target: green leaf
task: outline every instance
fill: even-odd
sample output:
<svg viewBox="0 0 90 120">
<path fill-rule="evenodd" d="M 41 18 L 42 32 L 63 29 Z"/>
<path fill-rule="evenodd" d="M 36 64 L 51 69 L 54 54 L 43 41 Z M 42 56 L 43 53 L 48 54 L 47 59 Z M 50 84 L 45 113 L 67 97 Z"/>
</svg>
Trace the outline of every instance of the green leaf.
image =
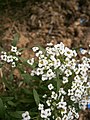
<svg viewBox="0 0 90 120">
<path fill-rule="evenodd" d="M 9 80 L 12 81 L 13 81 L 14 77 L 13 79 L 13 75 L 12 72 L 9 76 Z"/>
<path fill-rule="evenodd" d="M 4 67 L 3 66 L 3 63 L 0 63 L 0 68 Z"/>
<path fill-rule="evenodd" d="M 36 104 L 38 105 L 40 102 L 39 96 L 36 90 L 34 89 L 33 88 L 33 93 Z"/>
<path fill-rule="evenodd" d="M 4 118 L 4 115 L 5 111 L 2 99 L 0 97 L 0 118 Z"/>
<path fill-rule="evenodd" d="M 8 113 L 11 117 L 21 119 L 22 117 L 22 115 L 23 111 L 18 111 L 14 112 L 8 112 Z"/>
<path fill-rule="evenodd" d="M 8 97 L 2 96 L 4 97 L 1 97 L 4 102 L 10 101 L 14 99 L 14 97 Z"/>
<path fill-rule="evenodd" d="M 6 102 L 9 103 L 7 104 L 13 107 L 16 107 L 15 103 L 11 101 Z"/>
<path fill-rule="evenodd" d="M 45 49 L 39 45 L 36 46 L 43 52 L 45 52 Z"/>
<path fill-rule="evenodd" d="M 24 77 L 24 82 L 28 84 L 29 82 L 30 84 L 30 75 L 28 74 L 22 74 L 23 79 Z"/>
<path fill-rule="evenodd" d="M 59 76 L 60 76 L 60 72 L 57 68 L 56 72 L 56 76 L 57 86 L 57 90 L 58 92 L 62 84 Z"/>
<path fill-rule="evenodd" d="M 12 42 L 12 45 L 15 46 L 16 46 L 19 40 L 19 36 L 20 37 L 18 33 L 17 32 L 14 36 L 14 38 Z"/>
<path fill-rule="evenodd" d="M 5 77 L 5 76 L 4 74 L 2 80 L 7 88 L 12 91 L 12 87 Z"/>
<path fill-rule="evenodd" d="M 30 104 L 32 104 L 34 103 L 33 99 L 30 99 L 24 98 L 18 101 L 21 103 Z"/>
<path fill-rule="evenodd" d="M 27 95 L 33 95 L 33 94 L 30 90 L 26 88 L 22 88 L 22 92 L 26 94 Z"/>
<path fill-rule="evenodd" d="M 19 48 L 18 51 L 21 52 L 27 48 Z"/>
</svg>

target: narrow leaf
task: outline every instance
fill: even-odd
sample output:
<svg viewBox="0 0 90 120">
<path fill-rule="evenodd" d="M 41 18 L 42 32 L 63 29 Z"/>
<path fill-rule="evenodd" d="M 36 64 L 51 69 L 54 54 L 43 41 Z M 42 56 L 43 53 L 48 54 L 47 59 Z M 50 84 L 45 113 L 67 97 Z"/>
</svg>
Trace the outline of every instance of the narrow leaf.
<svg viewBox="0 0 90 120">
<path fill-rule="evenodd" d="M 12 45 L 15 46 L 17 45 L 19 38 L 19 34 L 17 32 L 14 36 L 14 38 L 12 42 Z"/>
<path fill-rule="evenodd" d="M 3 76 L 2 80 L 7 88 L 12 91 L 12 88 L 8 82 L 4 75 Z"/>
<path fill-rule="evenodd" d="M 39 96 L 36 90 L 34 89 L 33 88 L 33 93 L 36 104 L 38 105 L 40 102 Z"/>
<path fill-rule="evenodd" d="M 24 82 L 28 84 L 29 82 L 30 84 L 30 75 L 28 74 L 22 74 L 23 79 L 24 77 Z"/>
<path fill-rule="evenodd" d="M 21 120 L 23 111 L 17 111 L 15 112 L 8 112 L 8 113 L 11 117 L 20 119 Z"/>
<path fill-rule="evenodd" d="M 2 99 L 0 97 L 0 118 L 3 118 L 4 116 L 5 111 Z"/>
<path fill-rule="evenodd" d="M 6 102 L 9 103 L 7 104 L 13 107 L 16 107 L 15 103 L 11 101 Z"/>
<path fill-rule="evenodd" d="M 57 69 L 56 74 L 57 78 L 56 76 L 57 86 L 57 90 L 58 92 L 61 86 L 61 81 L 59 75 L 60 75 L 60 71 L 58 70 Z"/>
</svg>

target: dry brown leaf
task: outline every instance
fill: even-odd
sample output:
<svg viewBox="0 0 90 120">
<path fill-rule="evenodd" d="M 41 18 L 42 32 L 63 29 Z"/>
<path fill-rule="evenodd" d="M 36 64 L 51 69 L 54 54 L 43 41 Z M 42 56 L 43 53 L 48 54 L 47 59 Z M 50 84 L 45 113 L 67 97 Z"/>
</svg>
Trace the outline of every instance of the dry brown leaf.
<svg viewBox="0 0 90 120">
<path fill-rule="evenodd" d="M 29 42 L 28 38 L 26 37 L 21 33 L 20 32 L 20 36 L 19 41 L 17 45 L 18 48 L 22 48 L 26 47 Z"/>
<path fill-rule="evenodd" d="M 30 54 L 33 54 L 28 50 L 27 49 L 23 51 L 21 57 L 26 59 L 30 58 Z"/>
<path fill-rule="evenodd" d="M 15 70 L 14 68 L 13 75 L 19 79 L 21 78 L 20 74 L 18 69 L 16 68 Z"/>
<path fill-rule="evenodd" d="M 63 42 L 65 46 L 70 47 L 71 47 L 72 43 L 72 40 L 69 38 L 65 38 L 67 39 L 63 39 L 62 42 Z"/>
<path fill-rule="evenodd" d="M 51 39 L 51 43 L 54 45 L 57 44 L 57 43 L 56 39 L 52 40 Z"/>
<path fill-rule="evenodd" d="M 0 68 L 0 79 L 3 77 L 2 68 Z"/>
</svg>

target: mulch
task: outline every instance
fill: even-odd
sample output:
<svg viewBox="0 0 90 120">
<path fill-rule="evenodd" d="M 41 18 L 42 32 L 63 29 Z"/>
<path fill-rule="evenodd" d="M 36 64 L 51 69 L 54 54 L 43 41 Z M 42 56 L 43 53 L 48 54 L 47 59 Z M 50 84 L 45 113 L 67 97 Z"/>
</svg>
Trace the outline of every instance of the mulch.
<svg viewBox="0 0 90 120">
<path fill-rule="evenodd" d="M 33 2 L 29 0 L 28 0 L 24 3 L 21 3 L 17 1 L 13 4 L 9 3 L 6 4 L 8 5 L 4 5 L 4 9 L 0 13 L 0 21 L 1 25 L 0 30 L 0 46 L 5 49 L 8 49 L 13 38 L 15 34 L 15 33 L 19 33 L 21 38 L 21 40 L 19 43 L 19 47 L 28 47 L 30 48 L 37 45 L 45 46 L 47 42 L 51 42 L 54 44 L 58 43 L 62 41 L 66 46 L 71 47 L 79 47 L 88 48 L 88 46 L 90 43 L 90 0 L 65 0 L 46 0 L 38 2 Z"/>
</svg>

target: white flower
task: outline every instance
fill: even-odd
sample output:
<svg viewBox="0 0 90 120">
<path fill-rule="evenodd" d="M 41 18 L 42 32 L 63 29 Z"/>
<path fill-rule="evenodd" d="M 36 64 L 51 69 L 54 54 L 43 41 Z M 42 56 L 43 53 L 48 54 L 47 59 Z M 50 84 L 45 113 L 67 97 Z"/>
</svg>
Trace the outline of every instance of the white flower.
<svg viewBox="0 0 90 120">
<path fill-rule="evenodd" d="M 37 68 L 36 73 L 38 75 L 42 75 L 44 73 L 43 68 Z"/>
<path fill-rule="evenodd" d="M 53 44 L 51 43 L 47 43 L 47 46 L 53 46 Z"/>
<path fill-rule="evenodd" d="M 68 82 L 68 78 L 67 77 L 63 77 L 63 82 L 62 80 L 63 84 L 64 84 Z"/>
<path fill-rule="evenodd" d="M 40 68 L 43 66 L 43 61 L 44 60 L 40 59 L 38 65 Z"/>
<path fill-rule="evenodd" d="M 81 100 L 81 103 L 79 103 L 83 106 L 81 107 L 84 111 L 86 109 L 88 101 L 85 99 Z"/>
<path fill-rule="evenodd" d="M 61 109 L 59 108 L 65 109 L 67 104 L 65 103 L 67 102 L 59 102 L 57 105 L 57 109 Z"/>
<path fill-rule="evenodd" d="M 15 52 L 16 54 L 17 50 L 17 47 L 13 46 L 11 46 L 11 52 Z"/>
<path fill-rule="evenodd" d="M 45 57 L 42 53 L 39 57 L 39 59 L 43 59 Z"/>
<path fill-rule="evenodd" d="M 64 102 L 64 97 L 63 95 L 60 102 L 58 102 L 57 107 L 57 109 L 60 109 L 61 108 L 66 110 L 66 106 L 67 104 L 68 103 Z"/>
<path fill-rule="evenodd" d="M 73 51 L 66 47 L 65 46 L 65 50 L 64 55 L 68 57 L 69 58 L 71 58 L 73 55 Z"/>
<path fill-rule="evenodd" d="M 59 117 L 58 117 L 54 120 L 63 120 Z"/>
<path fill-rule="evenodd" d="M 17 51 L 16 54 L 17 56 L 21 55 L 21 52 Z"/>
<path fill-rule="evenodd" d="M 57 51 L 62 55 L 63 55 L 65 51 L 65 47 L 63 43 L 61 41 L 61 43 L 54 46 L 56 50 Z"/>
<path fill-rule="evenodd" d="M 34 76 L 36 73 L 36 71 L 34 70 L 31 71 L 31 76 Z"/>
<path fill-rule="evenodd" d="M 27 63 L 31 65 L 33 65 L 34 61 L 34 58 L 29 59 L 31 60 L 27 60 Z"/>
<path fill-rule="evenodd" d="M 76 89 L 75 93 L 75 97 L 81 98 L 82 92 L 81 90 L 77 89 Z"/>
<path fill-rule="evenodd" d="M 64 95 L 66 95 L 66 93 L 64 89 L 62 88 L 60 88 L 59 91 L 59 96 Z"/>
<path fill-rule="evenodd" d="M 17 66 L 16 65 L 15 62 L 12 62 L 12 66 L 13 68 Z"/>
<path fill-rule="evenodd" d="M 85 70 L 81 70 L 83 71 L 80 71 L 80 74 L 83 76 L 87 76 L 87 72 Z"/>
<path fill-rule="evenodd" d="M 1 55 L 2 54 L 6 55 L 7 53 L 5 51 L 1 51 Z"/>
<path fill-rule="evenodd" d="M 76 113 L 75 116 L 78 120 L 79 117 L 79 113 Z"/>
<path fill-rule="evenodd" d="M 80 82 L 82 81 L 79 79 L 81 79 L 79 75 L 76 75 L 74 78 L 75 81 Z"/>
<path fill-rule="evenodd" d="M 77 55 L 77 54 L 76 50 L 73 50 L 73 56 L 76 57 Z"/>
<path fill-rule="evenodd" d="M 71 70 L 67 69 L 65 70 L 65 74 L 68 78 L 71 74 L 72 76 L 72 74 Z"/>
<path fill-rule="evenodd" d="M 68 120 L 74 120 L 73 114 L 72 111 L 69 111 L 68 114 Z"/>
<path fill-rule="evenodd" d="M 90 54 L 90 49 L 88 52 L 89 56 Z"/>
<path fill-rule="evenodd" d="M 58 69 L 56 68 L 60 67 L 61 63 L 59 59 L 58 59 L 54 61 L 54 69 Z"/>
<path fill-rule="evenodd" d="M 38 57 L 41 55 L 42 55 L 43 52 L 42 51 L 38 51 L 36 54 L 37 58 Z"/>
<path fill-rule="evenodd" d="M 51 100 L 47 100 L 46 102 L 49 107 L 51 104 Z"/>
<path fill-rule="evenodd" d="M 35 52 L 39 50 L 39 48 L 38 47 L 34 47 L 31 49 Z"/>
<path fill-rule="evenodd" d="M 56 61 L 56 60 L 55 56 L 50 56 L 50 58 L 52 61 Z"/>
<path fill-rule="evenodd" d="M 62 116 L 64 117 L 60 120 L 69 120 L 67 115 L 66 114 Z"/>
<path fill-rule="evenodd" d="M 47 66 L 48 64 L 48 63 L 47 59 L 43 59 L 43 66 Z"/>
<path fill-rule="evenodd" d="M 51 120 L 47 118 L 50 116 L 51 116 L 51 109 L 49 107 L 48 109 L 42 110 L 41 111 L 41 118 L 45 118 L 45 120 Z"/>
<path fill-rule="evenodd" d="M 51 109 L 49 108 L 47 109 L 45 109 L 46 114 L 47 116 L 51 116 Z"/>
<path fill-rule="evenodd" d="M 29 116 L 29 112 L 27 110 L 26 112 L 22 114 L 23 119 L 21 120 L 30 120 L 32 118 Z"/>
<path fill-rule="evenodd" d="M 44 81 L 48 79 L 47 74 L 43 74 L 42 77 L 42 81 Z"/>
<path fill-rule="evenodd" d="M 40 68 L 42 67 L 46 67 L 45 68 L 49 65 L 48 64 L 47 58 L 42 58 L 44 59 L 40 59 L 38 65 Z"/>
<path fill-rule="evenodd" d="M 13 59 L 16 61 L 18 61 L 18 57 L 14 56 L 13 55 Z"/>
<path fill-rule="evenodd" d="M 67 113 L 67 107 L 63 107 L 65 108 L 61 110 L 61 112 L 62 116 Z"/>
<path fill-rule="evenodd" d="M 0 56 L 1 60 L 6 61 L 7 61 L 7 55 L 5 54 Z"/>
<path fill-rule="evenodd" d="M 82 48 L 80 48 L 81 55 L 82 53 L 83 55 L 87 53 L 87 50 L 85 50 Z"/>
<path fill-rule="evenodd" d="M 7 63 L 13 62 L 13 57 L 14 56 L 11 55 L 7 56 Z"/>
<path fill-rule="evenodd" d="M 44 109 L 44 105 L 39 103 L 38 108 L 38 110 L 43 110 Z"/>
<path fill-rule="evenodd" d="M 76 98 L 73 96 L 72 96 L 70 98 L 72 101 L 76 101 Z"/>
<path fill-rule="evenodd" d="M 51 84 L 49 84 L 48 87 L 49 90 L 51 90 L 55 87 Z"/>
<path fill-rule="evenodd" d="M 41 97 L 46 98 L 48 96 L 45 94 Z"/>
<path fill-rule="evenodd" d="M 54 72 L 53 73 L 52 69 L 49 69 L 47 72 L 47 76 L 49 79 L 50 80 L 56 76 Z"/>
<path fill-rule="evenodd" d="M 64 72 L 65 68 L 65 65 L 64 64 L 60 64 L 62 65 L 58 68 L 63 72 Z"/>
<path fill-rule="evenodd" d="M 68 89 L 68 96 L 73 95 L 74 95 L 74 93 L 72 89 L 70 89 L 72 90 Z"/>
<path fill-rule="evenodd" d="M 52 92 L 51 99 L 52 97 L 55 101 L 56 100 L 58 95 L 53 91 Z"/>
<path fill-rule="evenodd" d="M 41 110 L 41 118 L 47 118 L 47 114 L 45 110 Z"/>
<path fill-rule="evenodd" d="M 55 54 L 55 49 L 54 48 L 46 47 L 46 49 L 47 55 L 46 53 L 47 56 L 52 55 L 54 56 Z"/>
</svg>

